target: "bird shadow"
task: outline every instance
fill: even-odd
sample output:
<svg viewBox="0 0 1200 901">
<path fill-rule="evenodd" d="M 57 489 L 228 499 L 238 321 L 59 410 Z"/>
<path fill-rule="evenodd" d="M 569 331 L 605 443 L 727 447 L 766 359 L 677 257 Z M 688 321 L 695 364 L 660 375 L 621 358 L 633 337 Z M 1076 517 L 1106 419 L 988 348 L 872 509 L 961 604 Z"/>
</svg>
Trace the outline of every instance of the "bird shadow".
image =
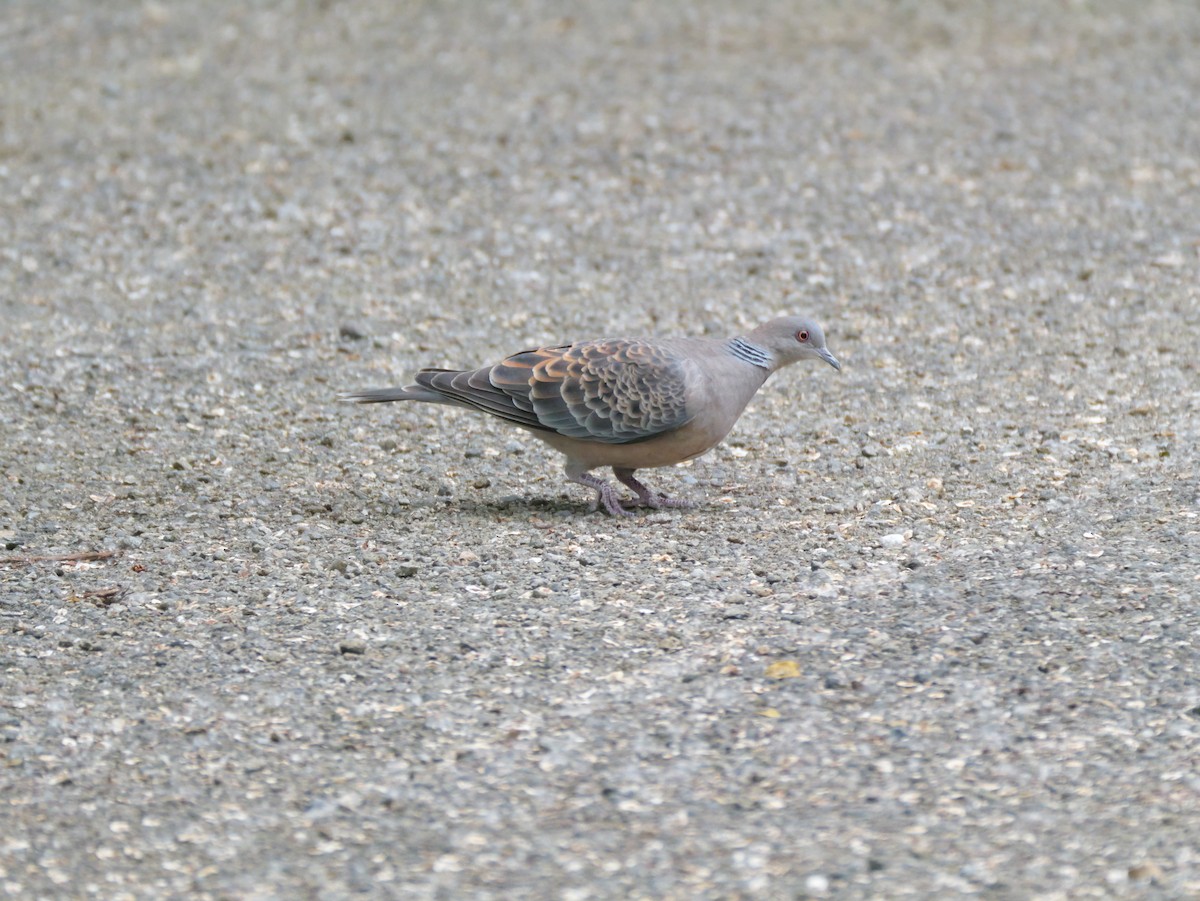
<svg viewBox="0 0 1200 901">
<path fill-rule="evenodd" d="M 623 505 L 634 515 L 630 517 L 612 516 L 601 510 L 593 508 L 586 500 L 576 502 L 566 497 L 552 498 L 544 497 L 512 497 L 492 500 L 460 497 L 446 502 L 447 506 L 462 514 L 494 519 L 515 519 L 540 515 L 551 517 L 555 520 L 554 524 L 568 524 L 572 522 L 601 522 L 637 524 L 650 515 L 672 514 L 685 511 L 658 509 L 639 505 L 634 497 L 622 498 Z"/>
</svg>

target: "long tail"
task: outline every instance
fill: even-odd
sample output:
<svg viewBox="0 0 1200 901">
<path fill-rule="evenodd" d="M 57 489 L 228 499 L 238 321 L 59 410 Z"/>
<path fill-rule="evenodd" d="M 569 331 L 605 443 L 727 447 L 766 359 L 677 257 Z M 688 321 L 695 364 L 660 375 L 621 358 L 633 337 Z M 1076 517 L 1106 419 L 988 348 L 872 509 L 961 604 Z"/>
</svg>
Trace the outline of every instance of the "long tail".
<svg viewBox="0 0 1200 901">
<path fill-rule="evenodd" d="M 342 399 L 361 404 L 382 403 L 401 401 L 415 401 L 446 404 L 455 403 L 443 395 L 418 385 L 413 385 L 402 388 L 393 388 L 371 389 L 352 392 L 341 395 Z"/>
</svg>

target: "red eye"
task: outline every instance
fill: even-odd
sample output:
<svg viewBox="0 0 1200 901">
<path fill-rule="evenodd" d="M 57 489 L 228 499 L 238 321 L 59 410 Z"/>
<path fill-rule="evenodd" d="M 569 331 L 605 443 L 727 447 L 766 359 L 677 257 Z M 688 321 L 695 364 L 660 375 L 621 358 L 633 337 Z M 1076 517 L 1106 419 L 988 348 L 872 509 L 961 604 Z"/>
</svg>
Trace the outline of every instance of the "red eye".
<svg viewBox="0 0 1200 901">
<path fill-rule="evenodd" d="M 806 330 L 802 330 L 798 332 L 797 331 L 796 336 L 797 340 L 802 343 L 808 341 L 809 337 L 809 332 Z"/>
</svg>

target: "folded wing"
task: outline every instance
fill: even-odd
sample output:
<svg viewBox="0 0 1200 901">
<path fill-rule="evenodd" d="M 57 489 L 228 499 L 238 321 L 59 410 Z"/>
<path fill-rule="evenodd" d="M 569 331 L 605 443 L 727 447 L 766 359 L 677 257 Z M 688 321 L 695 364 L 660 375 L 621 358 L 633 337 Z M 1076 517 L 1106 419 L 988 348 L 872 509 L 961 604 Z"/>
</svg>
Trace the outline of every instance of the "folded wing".
<svg viewBox="0 0 1200 901">
<path fill-rule="evenodd" d="M 694 415 L 687 405 L 688 365 L 662 345 L 638 340 L 610 339 L 523 351 L 493 366 L 472 371 L 422 370 L 416 375 L 417 384 L 443 396 L 449 401 L 476 408 L 525 428 L 554 432 L 569 437 L 622 445 L 647 440 L 685 425 Z"/>
</svg>

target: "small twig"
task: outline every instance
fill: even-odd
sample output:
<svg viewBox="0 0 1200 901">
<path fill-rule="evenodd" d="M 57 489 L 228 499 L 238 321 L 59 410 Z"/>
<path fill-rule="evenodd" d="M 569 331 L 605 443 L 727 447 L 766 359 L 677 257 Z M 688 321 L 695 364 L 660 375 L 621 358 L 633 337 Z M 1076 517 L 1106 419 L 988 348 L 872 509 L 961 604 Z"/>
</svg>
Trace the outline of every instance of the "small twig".
<svg viewBox="0 0 1200 901">
<path fill-rule="evenodd" d="M 16 556 L 0 558 L 0 565 L 30 565 L 40 562 L 86 562 L 104 560 L 118 555 L 119 551 L 90 551 L 69 554 L 53 555 Z"/>
</svg>

